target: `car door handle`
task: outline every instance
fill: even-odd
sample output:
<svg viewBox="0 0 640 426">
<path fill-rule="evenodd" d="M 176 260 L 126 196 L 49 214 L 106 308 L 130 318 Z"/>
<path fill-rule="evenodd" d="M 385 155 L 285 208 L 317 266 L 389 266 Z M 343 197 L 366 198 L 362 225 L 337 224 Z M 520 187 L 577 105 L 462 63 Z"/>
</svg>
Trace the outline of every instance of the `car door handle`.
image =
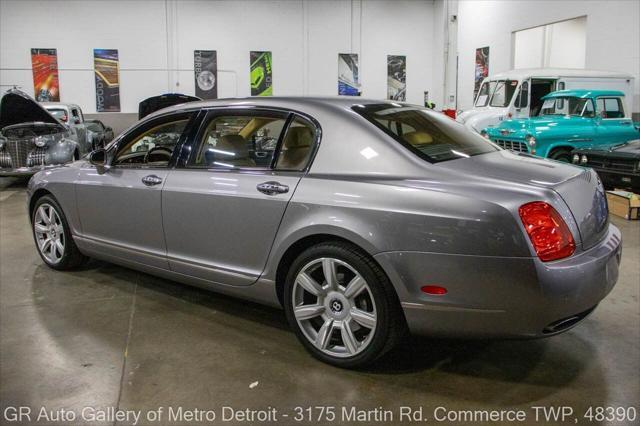
<svg viewBox="0 0 640 426">
<path fill-rule="evenodd" d="M 257 190 L 265 194 L 269 195 L 273 195 L 286 193 L 289 191 L 289 187 L 278 182 L 272 181 L 261 183 L 257 185 Z"/>
<path fill-rule="evenodd" d="M 162 183 L 162 178 L 159 177 L 155 175 L 149 175 L 142 178 L 142 182 L 147 186 L 153 186 Z"/>
</svg>

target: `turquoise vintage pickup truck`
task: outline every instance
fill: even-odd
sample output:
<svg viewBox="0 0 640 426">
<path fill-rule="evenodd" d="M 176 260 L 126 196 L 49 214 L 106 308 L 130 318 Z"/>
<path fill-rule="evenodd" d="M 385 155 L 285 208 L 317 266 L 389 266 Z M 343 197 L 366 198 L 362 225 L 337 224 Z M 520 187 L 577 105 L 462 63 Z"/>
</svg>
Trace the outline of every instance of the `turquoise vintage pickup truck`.
<svg viewBox="0 0 640 426">
<path fill-rule="evenodd" d="M 528 153 L 561 161 L 571 162 L 571 150 L 591 147 L 607 147 L 640 138 L 640 128 L 627 117 L 624 110 L 624 95 L 621 91 L 605 90 L 563 90 L 550 93 L 542 98 L 544 102 L 538 116 L 504 121 L 500 125 L 482 130 L 481 134 L 503 148 Z"/>
</svg>

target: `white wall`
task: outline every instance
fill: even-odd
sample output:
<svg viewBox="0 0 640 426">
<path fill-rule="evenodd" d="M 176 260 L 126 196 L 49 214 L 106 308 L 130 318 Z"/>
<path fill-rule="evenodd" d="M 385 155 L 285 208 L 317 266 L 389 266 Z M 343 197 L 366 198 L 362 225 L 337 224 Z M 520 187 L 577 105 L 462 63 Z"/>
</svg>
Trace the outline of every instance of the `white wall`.
<svg viewBox="0 0 640 426">
<path fill-rule="evenodd" d="M 459 101 L 459 105 L 462 109 L 471 107 L 473 93 L 475 49 L 479 47 L 490 46 L 490 74 L 512 69 L 512 32 L 536 26 L 543 25 L 586 15 L 586 50 L 585 67 L 591 69 L 599 69 L 631 73 L 635 78 L 634 112 L 640 112 L 640 25 L 640 2 L 634 0 L 628 1 L 551 1 L 547 0 L 531 1 L 496 1 L 460 0 L 458 6 Z"/>
<path fill-rule="evenodd" d="M 423 92 L 443 86 L 439 71 L 434 78 L 433 41 L 434 2 L 430 0 L 406 1 L 346 0 L 324 1 L 311 0 L 195 1 L 157 0 L 135 1 L 60 1 L 0 0 L 0 92 L 16 84 L 32 95 L 33 91 L 30 48 L 58 48 L 61 101 L 78 102 L 88 114 L 95 111 L 95 87 L 93 69 L 93 48 L 115 48 L 119 50 L 122 112 L 135 112 L 139 101 L 149 96 L 172 91 L 192 94 L 194 90 L 193 71 L 193 49 L 218 50 L 219 97 L 249 96 L 249 50 L 269 50 L 273 52 L 273 95 L 337 95 L 337 53 L 360 53 L 360 79 L 364 97 L 382 98 L 386 97 L 386 58 L 388 54 L 407 55 L 407 101 L 422 104 Z"/>
</svg>

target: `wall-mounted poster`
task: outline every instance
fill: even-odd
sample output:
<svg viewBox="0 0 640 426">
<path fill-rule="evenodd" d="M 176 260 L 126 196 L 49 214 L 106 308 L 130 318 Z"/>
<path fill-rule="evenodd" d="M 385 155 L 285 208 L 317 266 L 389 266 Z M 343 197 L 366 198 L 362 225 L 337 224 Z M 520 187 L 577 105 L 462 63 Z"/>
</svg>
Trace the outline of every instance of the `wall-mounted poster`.
<svg viewBox="0 0 640 426">
<path fill-rule="evenodd" d="M 217 82 L 217 52 L 209 50 L 195 50 L 194 52 L 195 96 L 196 96 L 202 99 L 217 99 L 218 95 Z"/>
<path fill-rule="evenodd" d="M 406 56 L 388 55 L 387 58 L 388 82 L 388 94 L 387 98 L 391 100 L 404 101 L 406 100 Z"/>
<path fill-rule="evenodd" d="M 58 71 L 57 58 L 57 53 L 56 49 L 47 49 L 31 48 L 31 54 L 34 89 L 34 96 L 37 101 L 43 102 L 48 101 L 59 102 L 60 100 Z"/>
<path fill-rule="evenodd" d="M 119 62 L 117 49 L 94 49 L 94 64 L 96 92 L 96 112 L 120 112 L 119 76 Z"/>
<path fill-rule="evenodd" d="M 338 95 L 355 96 L 360 96 L 359 70 L 358 67 L 358 54 L 339 54 L 338 61 Z"/>
<path fill-rule="evenodd" d="M 488 77 L 489 73 L 489 47 L 477 48 L 475 58 L 475 73 L 474 96 L 475 100 L 477 93 L 484 78 Z"/>
<path fill-rule="evenodd" d="M 272 52 L 268 51 L 250 51 L 250 72 L 251 92 L 251 96 L 270 96 L 273 94 L 272 85 Z"/>
</svg>

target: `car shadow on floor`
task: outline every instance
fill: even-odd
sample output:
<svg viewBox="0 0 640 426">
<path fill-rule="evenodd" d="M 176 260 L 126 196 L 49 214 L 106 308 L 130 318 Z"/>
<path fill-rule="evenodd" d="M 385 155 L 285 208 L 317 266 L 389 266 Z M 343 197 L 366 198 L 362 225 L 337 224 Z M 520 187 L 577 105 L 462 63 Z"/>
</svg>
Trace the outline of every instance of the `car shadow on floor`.
<svg viewBox="0 0 640 426">
<path fill-rule="evenodd" d="M 399 382 L 402 376 L 442 374 L 484 379 L 494 382 L 513 383 L 526 383 L 551 389 L 563 387 L 577 376 L 585 366 L 585 360 L 591 359 L 592 346 L 570 332 L 563 335 L 547 339 L 525 340 L 454 340 L 407 336 L 400 345 L 373 364 L 356 373 L 372 376 L 395 376 Z M 65 286 L 64 274 L 72 275 L 77 283 L 85 279 L 91 282 L 92 286 L 118 286 L 118 290 L 131 294 L 135 292 L 139 302 L 158 303 L 165 309 L 182 310 L 193 315 L 204 315 L 208 321 L 217 321 L 216 317 L 208 313 L 221 312 L 239 321 L 252 322 L 280 330 L 290 330 L 282 310 L 269 307 L 156 277 L 100 261 L 92 260 L 79 271 L 59 273 L 50 270 L 43 265 L 36 268 L 34 284 L 38 293 L 56 291 L 54 286 Z M 549 351 L 551 339 L 560 344 Z M 297 344 L 291 350 L 304 351 L 303 346 Z"/>
</svg>

